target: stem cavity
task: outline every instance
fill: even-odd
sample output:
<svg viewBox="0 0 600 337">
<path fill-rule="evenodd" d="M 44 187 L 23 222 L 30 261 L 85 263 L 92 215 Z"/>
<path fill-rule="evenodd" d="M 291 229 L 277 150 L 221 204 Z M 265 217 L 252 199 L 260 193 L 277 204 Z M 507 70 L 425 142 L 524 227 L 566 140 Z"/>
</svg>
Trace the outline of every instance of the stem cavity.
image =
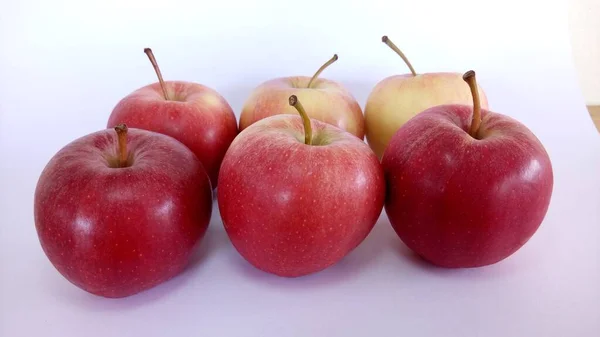
<svg viewBox="0 0 600 337">
<path fill-rule="evenodd" d="M 159 81 L 162 90 L 164 95 L 165 100 L 170 100 L 166 89 L 166 85 L 165 84 L 160 70 L 156 60 L 152 51 L 150 48 L 146 48 L 145 47 L 144 52 L 148 57 L 155 71 Z"/>
<path fill-rule="evenodd" d="M 320 67 L 310 80 L 308 84 L 307 88 L 311 88 L 311 86 L 323 70 L 324 70 L 330 65 L 339 59 L 337 54 L 334 54 L 333 57 Z"/>
<path fill-rule="evenodd" d="M 312 145 L 312 130 L 310 118 L 308 116 L 302 105 L 298 99 L 296 95 L 291 95 L 289 98 L 289 104 L 295 108 L 298 112 L 302 118 L 305 132 L 305 145 Z"/>
<path fill-rule="evenodd" d="M 469 130 L 469 134 L 475 139 L 481 123 L 481 111 L 479 94 L 476 79 L 476 73 L 472 70 L 468 70 L 463 76 L 463 80 L 468 83 L 470 88 L 473 99 L 473 115 L 471 125 Z"/>
<path fill-rule="evenodd" d="M 382 38 L 382 42 L 383 42 L 399 55 L 403 60 L 410 70 L 413 76 L 417 75 L 413 67 L 406 56 L 404 54 L 387 36 L 383 36 Z"/>
</svg>

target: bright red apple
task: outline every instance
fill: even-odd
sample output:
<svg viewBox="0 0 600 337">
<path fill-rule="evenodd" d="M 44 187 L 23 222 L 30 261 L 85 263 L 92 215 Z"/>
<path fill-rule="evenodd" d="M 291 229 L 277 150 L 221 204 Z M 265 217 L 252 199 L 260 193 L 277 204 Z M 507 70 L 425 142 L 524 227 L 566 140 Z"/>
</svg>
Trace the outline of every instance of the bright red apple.
<svg viewBox="0 0 600 337">
<path fill-rule="evenodd" d="M 210 220 L 212 208 L 212 190 L 208 176 L 199 160 L 188 148 L 173 138 L 161 134 L 139 129 L 127 129 L 126 125 L 119 125 L 114 129 L 107 129 L 87 135 L 72 142 L 60 150 L 49 162 L 41 174 L 35 191 L 34 214 L 36 228 L 42 248 L 51 262 L 64 277 L 79 288 L 96 295 L 113 298 L 129 296 L 151 288 L 179 274 L 187 265 L 193 248 L 204 235 Z"/>
<path fill-rule="evenodd" d="M 107 127 L 111 127 L 120 123 L 126 123 L 129 127 L 150 130 L 168 135 L 178 140 L 191 149 L 203 164 L 211 180 L 212 187 L 216 188 L 221 161 L 228 147 L 238 133 L 237 122 L 233 110 L 224 98 L 214 90 L 198 83 L 179 81 L 164 81 L 151 49 L 147 48 L 145 50 L 156 72 L 159 82 L 140 88 L 122 99 L 114 108 L 108 120 Z"/>
<path fill-rule="evenodd" d="M 318 272 L 338 262 L 364 240 L 375 224 L 382 210 L 385 196 L 385 183 L 382 169 L 377 157 L 363 141 L 351 134 L 331 125 L 309 118 L 296 97 L 291 95 L 290 104 L 297 108 L 301 115 L 280 115 L 269 117 L 255 123 L 242 131 L 232 144 L 224 158 L 219 179 L 218 205 L 225 229 L 234 247 L 249 263 L 266 272 L 285 277 L 295 277 Z"/>
<path fill-rule="evenodd" d="M 239 126 L 240 132 L 257 121 L 276 114 L 297 114 L 293 107 L 289 106 L 287 102 L 290 95 L 296 95 L 306 108 L 309 117 L 338 127 L 362 139 L 364 138 L 365 123 L 361 107 L 351 93 L 341 83 L 319 77 L 322 71 L 338 59 L 337 53 L 332 58 L 320 67 L 312 77 L 302 76 L 291 76 L 272 79 L 265 82 L 255 88 L 244 104 L 240 117 Z"/>
<path fill-rule="evenodd" d="M 548 208 L 553 188 L 553 172 L 550 159 L 542 144 L 526 126 L 508 116 L 480 108 L 475 73 L 471 71 L 464 74 L 473 95 L 474 105 L 443 105 L 427 109 L 411 119 L 396 132 L 384 154 L 382 161 L 386 176 L 388 191 L 385 208 L 394 230 L 407 246 L 426 260 L 443 267 L 478 267 L 496 263 L 516 252 L 534 235 L 544 218 Z"/>
</svg>

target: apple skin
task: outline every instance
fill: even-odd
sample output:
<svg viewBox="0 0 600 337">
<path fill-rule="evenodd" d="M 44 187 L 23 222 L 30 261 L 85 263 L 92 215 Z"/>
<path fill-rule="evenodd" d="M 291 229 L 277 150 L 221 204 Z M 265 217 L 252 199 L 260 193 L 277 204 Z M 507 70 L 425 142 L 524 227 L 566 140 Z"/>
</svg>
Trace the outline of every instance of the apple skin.
<svg viewBox="0 0 600 337">
<path fill-rule="evenodd" d="M 397 75 L 387 77 L 376 85 L 368 97 L 365 107 L 365 117 L 366 139 L 369 145 L 377 155 L 381 158 L 390 140 L 396 131 L 410 119 L 419 113 L 434 106 L 451 104 L 472 105 L 473 101 L 469 87 L 464 85 L 461 73 L 438 72 L 413 75 L 409 74 Z M 488 109 L 488 102 L 484 90 L 479 86 L 480 103 L 482 108 Z"/>
<path fill-rule="evenodd" d="M 311 77 L 303 76 L 277 78 L 267 81 L 255 88 L 244 104 L 240 117 L 239 127 L 240 132 L 257 121 L 270 116 L 280 114 L 288 114 L 297 115 L 296 109 L 288 104 L 288 98 L 292 95 L 296 95 L 306 109 L 307 114 L 312 118 L 333 125 L 350 133 L 361 139 L 364 139 L 364 119 L 361 107 L 351 93 L 339 83 L 325 78 L 317 78 L 309 89 L 307 87 Z"/>
<path fill-rule="evenodd" d="M 71 142 L 54 155 L 42 172 L 36 187 L 34 201 L 34 216 L 37 233 L 44 252 L 56 269 L 70 282 L 89 293 L 110 298 L 126 297 L 144 291 L 170 279 L 184 270 L 194 247 L 205 234 L 212 212 L 212 190 L 209 179 L 201 163 L 189 149 L 171 137 L 144 130 L 130 128 L 127 137 L 131 166 L 122 168 L 111 167 L 111 161 L 117 157 L 117 136 L 114 130 L 108 129 L 89 134 Z"/>
<path fill-rule="evenodd" d="M 171 100 L 165 100 L 162 90 L 158 82 L 143 87 L 124 97 L 114 108 L 107 122 L 107 127 L 111 128 L 121 123 L 126 123 L 129 127 L 144 129 L 161 133 L 168 135 L 178 140 L 188 147 L 201 161 L 210 177 L 213 188 L 217 187 L 219 169 L 223 157 L 227 149 L 238 133 L 237 121 L 232 109 L 226 100 L 213 89 L 197 83 L 178 81 L 164 81 Z"/>
<path fill-rule="evenodd" d="M 249 263 L 262 271 L 284 277 L 297 277 L 314 273 L 325 269 L 339 261 L 361 243 L 371 231 L 381 213 L 385 196 L 385 182 L 382 168 L 378 159 L 364 142 L 347 132 L 317 120 L 312 121 L 314 145 L 305 145 L 303 124 L 300 116 L 288 115 L 270 116 L 255 123 L 240 133 L 229 149 L 223 161 L 219 181 L 218 205 L 225 229 L 234 247 Z"/>
<path fill-rule="evenodd" d="M 538 229 L 548 209 L 553 187 L 553 172 L 550 159 L 542 144 L 528 128 L 508 116 L 482 109 L 482 122 L 476 139 L 470 136 L 467 131 L 471 123 L 473 107 L 464 105 L 444 105 L 428 109 L 410 120 L 394 135 L 382 159 L 388 190 L 385 208 L 392 226 L 400 238 L 411 250 L 435 265 L 452 268 L 478 267 L 493 264 L 506 258 L 522 247 Z"/>
</svg>

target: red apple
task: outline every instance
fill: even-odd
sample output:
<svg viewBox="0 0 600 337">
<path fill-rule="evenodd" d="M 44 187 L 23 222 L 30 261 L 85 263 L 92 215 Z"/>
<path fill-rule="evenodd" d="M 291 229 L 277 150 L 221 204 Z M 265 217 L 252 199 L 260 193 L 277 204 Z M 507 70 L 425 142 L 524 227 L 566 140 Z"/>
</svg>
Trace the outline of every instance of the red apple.
<svg viewBox="0 0 600 337">
<path fill-rule="evenodd" d="M 151 288 L 179 274 L 187 265 L 193 248 L 204 235 L 211 217 L 212 205 L 212 190 L 208 176 L 199 160 L 189 149 L 175 139 L 161 134 L 139 129 L 129 129 L 123 124 L 114 129 L 107 129 L 87 135 L 72 142 L 60 150 L 45 167 L 35 189 L 34 210 L 35 225 L 43 250 L 51 262 L 66 279 L 81 289 L 96 295 L 113 298 L 126 297 Z"/>
<path fill-rule="evenodd" d="M 150 130 L 168 135 L 178 140 L 188 147 L 200 160 L 204 166 L 211 180 L 212 187 L 216 188 L 221 161 L 228 147 L 238 132 L 236 118 L 232 109 L 225 99 L 213 89 L 197 83 L 180 81 L 164 81 L 155 59 L 151 50 L 146 47 L 145 52 L 148 56 L 157 74 L 159 82 L 142 87 L 122 99 L 114 108 L 106 126 L 111 127 L 120 123 L 126 123 L 129 127 Z"/>
<path fill-rule="evenodd" d="M 528 128 L 511 117 L 480 108 L 475 73 L 471 70 L 463 76 L 471 88 L 474 105 L 442 105 L 425 110 L 410 120 L 396 132 L 384 154 L 382 161 L 388 186 L 385 208 L 391 224 L 398 235 L 407 246 L 426 260 L 443 267 L 478 267 L 496 263 L 515 253 L 534 235 L 544 218 L 548 208 L 553 188 L 553 172 L 550 159 L 542 144 Z"/>
<path fill-rule="evenodd" d="M 318 78 L 319 74 L 328 66 L 339 58 L 335 55 L 322 66 L 312 77 L 300 76 L 281 77 L 267 81 L 255 88 L 245 103 L 241 112 L 239 125 L 240 131 L 246 128 L 257 121 L 276 114 L 297 114 L 293 107 L 289 106 L 287 102 L 290 95 L 296 95 L 303 103 L 310 118 L 318 120 L 335 126 L 349 132 L 362 139 L 364 138 L 364 117 L 360 106 L 354 97 L 342 84 L 328 79 Z"/>
<path fill-rule="evenodd" d="M 347 132 L 323 122 L 309 118 L 295 96 L 290 96 L 290 104 L 295 106 L 303 117 L 292 115 L 271 116 L 255 123 L 246 129 L 235 139 L 224 158 L 219 179 L 218 205 L 225 229 L 232 243 L 242 257 L 258 269 L 283 277 L 296 277 L 318 272 L 338 262 L 364 240 L 373 227 L 382 211 L 385 194 L 385 183 L 382 169 L 377 157 L 364 142 Z"/>
</svg>

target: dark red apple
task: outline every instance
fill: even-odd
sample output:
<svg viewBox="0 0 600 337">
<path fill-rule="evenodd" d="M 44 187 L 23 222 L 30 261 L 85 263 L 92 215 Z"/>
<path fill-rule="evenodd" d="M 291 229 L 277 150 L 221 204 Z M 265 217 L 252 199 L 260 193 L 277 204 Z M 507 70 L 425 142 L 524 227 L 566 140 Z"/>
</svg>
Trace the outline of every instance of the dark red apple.
<svg viewBox="0 0 600 337">
<path fill-rule="evenodd" d="M 318 272 L 338 262 L 364 240 L 373 227 L 382 211 L 385 194 L 385 183 L 382 169 L 377 157 L 363 141 L 352 134 L 329 124 L 308 117 L 295 96 L 290 96 L 290 103 L 298 109 L 302 117 L 295 115 L 276 115 L 259 120 L 242 131 L 229 148 L 222 165 L 219 180 L 218 204 L 225 229 L 234 247 L 249 263 L 266 272 L 285 277 L 295 277 Z"/>
<path fill-rule="evenodd" d="M 35 191 L 34 214 L 36 228 L 42 248 L 51 262 L 64 277 L 78 287 L 95 295 L 114 298 L 129 296 L 151 288 L 176 276 L 187 266 L 192 250 L 204 235 L 210 220 L 212 208 L 212 190 L 208 176 L 199 160 L 187 147 L 169 136 L 119 125 L 114 129 L 107 129 L 87 135 L 72 142 L 60 150 L 49 162 L 41 174 Z"/>
<path fill-rule="evenodd" d="M 426 260 L 443 267 L 478 267 L 496 263 L 516 252 L 534 235 L 544 218 L 548 208 L 553 188 L 553 172 L 550 159 L 542 144 L 528 128 L 513 118 L 480 108 L 474 71 L 468 71 L 464 76 L 470 87 L 475 105 L 445 105 L 429 108 L 411 119 L 396 132 L 384 154 L 382 161 L 386 176 L 388 191 L 385 206 L 386 212 L 395 231 L 407 246 Z"/>
<path fill-rule="evenodd" d="M 148 56 L 157 74 L 159 82 L 140 88 L 122 99 L 114 108 L 110 116 L 107 124 L 109 128 L 120 123 L 126 123 L 129 127 L 150 130 L 168 135 L 178 140 L 191 149 L 203 164 L 211 180 L 212 186 L 216 188 L 221 161 L 228 147 L 238 133 L 237 122 L 233 110 L 225 99 L 213 89 L 197 83 L 180 81 L 164 81 L 155 59 L 151 50 L 146 47 L 145 52 Z"/>
</svg>

